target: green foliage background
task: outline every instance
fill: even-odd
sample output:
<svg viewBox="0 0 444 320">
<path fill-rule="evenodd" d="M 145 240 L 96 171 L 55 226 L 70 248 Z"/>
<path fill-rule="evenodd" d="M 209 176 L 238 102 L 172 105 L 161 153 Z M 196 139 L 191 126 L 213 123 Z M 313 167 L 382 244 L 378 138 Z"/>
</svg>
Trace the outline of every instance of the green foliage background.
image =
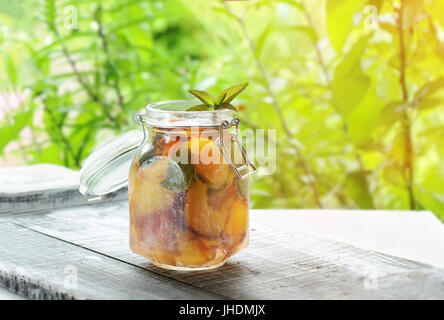
<svg viewBox="0 0 444 320">
<path fill-rule="evenodd" d="M 244 126 L 254 128 L 277 128 L 277 171 L 273 176 L 255 176 L 252 193 L 252 205 L 257 208 L 300 208 L 429 209 L 444 220 L 444 89 L 444 2 L 439 0 L 280 0 L 259 0 L 228 2 L 201 0 L 120 0 L 108 1 L 30 0 L 16 1 L 0 0 L 0 102 L 0 124 L 0 156 L 6 164 L 11 157 L 22 163 L 51 162 L 78 169 L 89 152 L 106 138 L 135 127 L 134 114 L 150 102 L 189 97 L 186 90 L 193 88 L 218 92 L 230 85 L 248 80 L 251 84 L 239 101 L 244 105 L 240 117 Z M 71 4 L 79 12 L 78 29 L 66 28 L 70 23 Z"/>
</svg>

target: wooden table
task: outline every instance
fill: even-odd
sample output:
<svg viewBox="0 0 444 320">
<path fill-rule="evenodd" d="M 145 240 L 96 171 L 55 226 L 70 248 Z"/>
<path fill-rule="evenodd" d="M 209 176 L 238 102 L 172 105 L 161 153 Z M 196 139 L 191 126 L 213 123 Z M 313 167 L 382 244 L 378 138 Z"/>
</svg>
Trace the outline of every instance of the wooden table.
<svg viewBox="0 0 444 320">
<path fill-rule="evenodd" d="M 209 271 L 183 272 L 161 270 L 144 259 L 132 253 L 128 245 L 128 206 L 123 192 L 113 195 L 106 201 L 88 205 L 76 193 L 78 173 L 52 166 L 39 166 L 34 168 L 0 169 L 0 286 L 27 298 L 38 299 L 425 299 L 444 299 L 444 272 L 441 268 L 350 245 L 342 242 L 304 233 L 288 224 L 283 226 L 277 219 L 290 221 L 298 212 L 268 211 L 252 211 L 250 245 L 247 249 L 234 256 L 220 269 Z M 326 213 L 317 211 L 313 215 Z M 310 213 L 302 210 L 301 214 Z"/>
</svg>

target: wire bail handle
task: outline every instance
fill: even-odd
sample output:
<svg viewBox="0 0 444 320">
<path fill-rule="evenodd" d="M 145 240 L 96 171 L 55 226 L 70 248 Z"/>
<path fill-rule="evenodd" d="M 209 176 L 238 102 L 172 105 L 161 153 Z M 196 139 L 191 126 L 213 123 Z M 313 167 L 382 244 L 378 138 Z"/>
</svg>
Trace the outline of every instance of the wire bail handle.
<svg viewBox="0 0 444 320">
<path fill-rule="evenodd" d="M 236 117 L 231 120 L 231 122 L 227 121 L 228 120 L 223 121 L 219 127 L 219 141 L 218 146 L 220 151 L 225 159 L 228 163 L 232 167 L 239 179 L 244 179 L 251 175 L 256 173 L 257 171 L 256 167 L 249 161 L 248 156 L 246 150 L 242 144 L 239 140 L 239 127 L 240 119 Z M 235 135 L 231 135 L 231 140 L 235 141 L 242 154 L 243 162 L 240 167 L 236 167 L 231 160 L 229 156 L 230 154 L 224 142 L 223 135 L 223 129 L 229 129 L 235 125 L 236 129 Z M 242 174 L 243 170 L 247 170 L 246 174 Z"/>
</svg>

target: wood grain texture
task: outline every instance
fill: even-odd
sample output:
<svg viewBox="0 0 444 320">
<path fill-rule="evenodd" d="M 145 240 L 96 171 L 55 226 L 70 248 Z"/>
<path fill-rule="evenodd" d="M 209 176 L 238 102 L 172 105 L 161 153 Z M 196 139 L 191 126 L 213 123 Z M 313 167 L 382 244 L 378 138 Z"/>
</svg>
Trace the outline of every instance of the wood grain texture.
<svg viewBox="0 0 444 320">
<path fill-rule="evenodd" d="M 40 164 L 38 165 L 8 168 L 0 168 L 0 215 L 6 215 L 64 207 L 76 205 L 86 205 L 87 203 L 83 196 L 79 192 L 79 172 L 59 166 L 47 164 Z M 104 197 L 102 201 L 116 200 L 127 198 L 127 188 L 123 188 Z"/>
<path fill-rule="evenodd" d="M 444 299 L 444 273 L 433 267 L 336 242 L 257 222 L 252 218 L 250 246 L 229 260 L 225 266 L 217 270 L 186 273 L 163 270 L 154 266 L 145 259 L 132 253 L 128 245 L 128 206 L 126 200 L 110 203 L 53 210 L 48 212 L 9 217 L 10 221 L 45 235 L 70 243 L 133 265 L 182 284 L 200 288 L 219 296 L 237 299 L 432 299 Z M 79 289 L 78 294 L 92 298 L 97 297 Z M 71 264 L 79 259 L 73 256 Z"/>
<path fill-rule="evenodd" d="M 220 296 L 182 283 L 125 262 L 117 260 L 84 248 L 59 240 L 11 223 L 0 223 L 0 285 L 22 296 L 32 299 L 220 299 Z M 74 275 L 75 270 L 77 282 L 68 277 Z"/>
</svg>

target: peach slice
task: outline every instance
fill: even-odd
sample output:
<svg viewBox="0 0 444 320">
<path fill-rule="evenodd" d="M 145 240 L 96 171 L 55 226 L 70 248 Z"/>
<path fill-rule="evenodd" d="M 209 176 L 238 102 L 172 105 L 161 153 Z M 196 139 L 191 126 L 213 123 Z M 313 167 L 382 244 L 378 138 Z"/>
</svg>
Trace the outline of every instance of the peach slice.
<svg viewBox="0 0 444 320">
<path fill-rule="evenodd" d="M 228 255 L 228 252 L 221 238 L 213 239 L 207 239 L 201 238 L 197 240 L 202 251 L 207 257 L 209 261 L 211 261 L 212 264 L 216 264 L 220 263 L 226 259 Z"/>
<path fill-rule="evenodd" d="M 209 139 L 200 137 L 202 138 L 191 138 L 188 142 L 188 149 L 191 153 L 193 162 L 200 162 L 194 165 L 198 177 L 212 188 L 218 189 L 224 186 L 227 182 L 231 167 L 226 163 L 215 142 Z"/>
<path fill-rule="evenodd" d="M 201 247 L 199 244 L 199 240 L 195 239 L 194 235 L 189 232 L 180 232 L 178 237 L 179 247 L 179 252 L 176 258 L 176 265 L 197 266 L 201 266 L 212 262 L 212 256 L 207 254 Z"/>
<path fill-rule="evenodd" d="M 167 157 L 172 158 L 179 155 L 177 153 L 181 151 L 181 147 L 184 142 L 183 140 L 177 139 L 175 140 L 173 140 L 164 145 L 162 149 L 162 155 Z"/>
<path fill-rule="evenodd" d="M 146 167 L 140 167 L 137 163 L 133 163 L 130 173 L 129 186 L 129 198 L 130 212 L 138 216 L 142 216 L 153 212 L 160 211 L 173 207 L 175 192 L 169 190 L 161 186 L 160 182 L 164 180 L 167 175 L 169 163 L 169 159 L 162 157 L 155 157 Z"/>
<path fill-rule="evenodd" d="M 234 201 L 232 206 L 224 229 L 226 234 L 234 238 L 235 242 L 237 242 L 241 240 L 243 236 L 248 230 L 248 206 L 246 201 L 240 198 L 239 198 Z"/>
<path fill-rule="evenodd" d="M 235 200 L 239 197 L 237 193 L 237 189 L 235 184 L 231 184 L 231 185 L 215 193 L 211 192 L 209 199 L 209 204 L 215 211 L 220 212 L 225 212 L 226 214 L 230 211 L 233 204 Z"/>
<path fill-rule="evenodd" d="M 191 183 L 188 193 L 185 208 L 185 221 L 191 229 L 201 235 L 208 237 L 213 237 L 218 235 L 222 232 L 228 212 L 227 210 L 215 211 L 209 206 L 207 193 L 208 189 L 207 185 L 198 179 Z"/>
</svg>

